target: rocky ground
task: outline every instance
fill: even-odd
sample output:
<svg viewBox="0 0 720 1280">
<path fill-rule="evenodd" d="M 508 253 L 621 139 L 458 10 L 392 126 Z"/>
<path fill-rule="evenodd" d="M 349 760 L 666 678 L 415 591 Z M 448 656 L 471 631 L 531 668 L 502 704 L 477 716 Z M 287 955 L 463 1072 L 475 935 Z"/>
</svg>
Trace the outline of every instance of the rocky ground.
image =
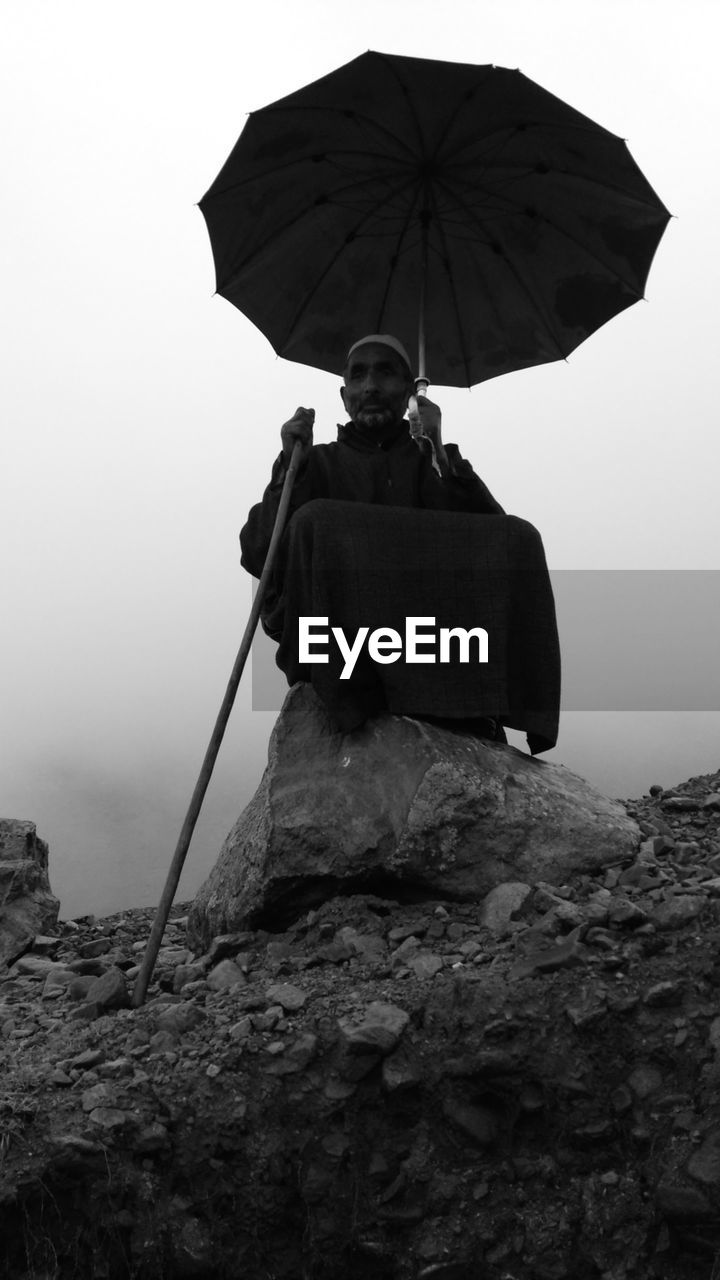
<svg viewBox="0 0 720 1280">
<path fill-rule="evenodd" d="M 188 1277 L 254 1280 L 646 1280 L 710 1280 L 720 1273 L 720 771 L 626 804 L 645 837 L 639 851 L 624 862 L 559 886 L 505 884 L 477 904 L 437 900 L 402 902 L 368 895 L 332 899 L 277 933 L 261 930 L 217 938 L 202 957 L 187 951 L 184 907 L 174 910 L 145 1007 L 130 1009 L 129 994 L 153 915 L 149 910 L 63 922 L 56 937 L 41 937 L 0 976 L 0 1154 L 0 1275 L 25 1280 Z"/>
</svg>

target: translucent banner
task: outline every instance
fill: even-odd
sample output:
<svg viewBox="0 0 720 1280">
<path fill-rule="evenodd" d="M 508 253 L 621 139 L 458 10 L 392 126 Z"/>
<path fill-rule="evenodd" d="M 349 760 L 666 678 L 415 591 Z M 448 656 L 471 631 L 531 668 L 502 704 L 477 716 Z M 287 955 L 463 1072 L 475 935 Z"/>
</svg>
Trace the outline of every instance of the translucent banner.
<svg viewBox="0 0 720 1280">
<path fill-rule="evenodd" d="M 668 571 L 567 570 L 551 572 L 562 658 L 562 711 L 720 711 L 720 570 Z M 252 709 L 278 711 L 288 689 L 285 677 L 275 664 L 276 645 L 259 628 L 252 647 Z M 483 627 L 482 600 L 477 603 L 477 626 Z M 492 654 L 492 630 L 487 639 Z"/>
</svg>

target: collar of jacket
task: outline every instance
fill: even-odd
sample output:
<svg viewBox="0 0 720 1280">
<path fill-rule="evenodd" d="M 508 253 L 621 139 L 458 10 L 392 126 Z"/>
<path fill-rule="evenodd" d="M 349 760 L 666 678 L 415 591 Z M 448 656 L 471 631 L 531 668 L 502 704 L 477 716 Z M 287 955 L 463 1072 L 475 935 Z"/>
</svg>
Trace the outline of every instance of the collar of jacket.
<svg viewBox="0 0 720 1280">
<path fill-rule="evenodd" d="M 401 419 L 398 423 L 387 429 L 380 441 L 365 432 L 355 423 L 351 421 L 343 425 L 338 423 L 338 442 L 345 444 L 360 451 L 375 453 L 380 449 L 387 451 L 399 444 L 411 439 L 407 419 Z"/>
</svg>

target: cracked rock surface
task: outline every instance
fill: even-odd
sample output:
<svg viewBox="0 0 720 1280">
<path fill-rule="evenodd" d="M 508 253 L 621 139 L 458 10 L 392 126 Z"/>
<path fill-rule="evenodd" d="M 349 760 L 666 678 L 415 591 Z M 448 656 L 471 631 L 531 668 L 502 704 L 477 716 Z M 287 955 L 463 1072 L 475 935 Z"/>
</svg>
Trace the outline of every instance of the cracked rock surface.
<svg viewBox="0 0 720 1280">
<path fill-rule="evenodd" d="M 31 939 L 22 955 L 0 973 L 1 1082 L 0 1275 L 19 1279 L 191 1277 L 294 1280 L 366 1277 L 393 1280 L 713 1280 L 720 1267 L 720 782 L 720 771 L 625 803 L 642 841 L 611 864 L 532 884 L 514 878 L 473 902 L 428 897 L 408 903 L 370 893 L 331 897 L 275 930 L 253 928 L 213 937 L 199 953 L 188 946 L 188 903 L 174 909 L 145 1007 L 129 1008 L 130 992 L 154 913 L 147 910 L 69 921 Z"/>
<path fill-rule="evenodd" d="M 58 920 L 59 902 L 52 894 L 48 877 L 48 845 L 38 838 L 34 824 L 26 821 L 0 819 L 0 965 L 12 960 L 29 946 L 36 934 L 53 928 Z"/>
<path fill-rule="evenodd" d="M 194 899 L 189 922 L 192 944 L 205 947 L 216 934 L 255 926 L 280 927 L 334 894 L 366 892 L 479 902 L 494 888 L 509 883 L 563 882 L 571 872 L 592 872 L 630 854 L 638 845 L 639 831 L 622 806 L 567 769 L 463 731 L 399 715 L 381 714 L 351 733 L 338 732 L 311 686 L 299 683 L 289 691 L 270 738 L 267 767 L 256 792 L 227 837 L 214 868 Z"/>
</svg>

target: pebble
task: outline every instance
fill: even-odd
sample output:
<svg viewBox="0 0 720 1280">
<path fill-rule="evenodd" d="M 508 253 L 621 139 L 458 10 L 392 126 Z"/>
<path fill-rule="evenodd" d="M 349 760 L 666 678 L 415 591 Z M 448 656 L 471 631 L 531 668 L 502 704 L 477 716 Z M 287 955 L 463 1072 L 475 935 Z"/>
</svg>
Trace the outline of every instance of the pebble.
<svg viewBox="0 0 720 1280">
<path fill-rule="evenodd" d="M 48 972 L 43 988 L 42 995 L 43 1000 L 61 998 L 72 982 L 74 978 L 72 970 L 60 966 L 56 966 Z"/>
<path fill-rule="evenodd" d="M 249 1037 L 253 1030 L 253 1023 L 250 1015 L 245 1015 L 229 1029 L 229 1036 L 234 1041 L 244 1041 Z"/>
<path fill-rule="evenodd" d="M 98 957 L 105 954 L 111 950 L 113 945 L 110 938 L 101 938 L 82 944 L 79 949 L 79 956 L 84 959 Z"/>
<path fill-rule="evenodd" d="M 387 1055 L 396 1047 L 409 1022 L 409 1014 L 397 1006 L 380 1002 L 372 1002 L 365 1010 L 361 1021 L 357 1022 L 349 1018 L 339 1019 L 338 1024 L 342 1040 L 348 1052 L 352 1054 L 366 1054 L 373 1053 Z"/>
<path fill-rule="evenodd" d="M 133 1143 L 135 1151 L 141 1155 L 151 1154 L 164 1149 L 168 1143 L 168 1131 L 165 1125 L 158 1121 L 153 1121 L 152 1123 L 143 1127 L 136 1136 Z"/>
<path fill-rule="evenodd" d="M 198 959 L 197 963 L 202 964 L 207 968 L 211 967 L 223 959 L 234 957 L 251 943 L 254 939 L 254 935 L 246 930 L 234 933 L 219 935 L 214 938 L 205 956 Z"/>
<path fill-rule="evenodd" d="M 712 876 L 704 880 L 702 887 L 704 892 L 711 893 L 709 894 L 713 897 L 720 895 L 720 877 L 714 877 Z"/>
<path fill-rule="evenodd" d="M 541 951 L 529 954 L 514 964 L 509 973 L 509 979 L 517 981 L 525 978 L 553 972 L 562 969 L 582 965 L 586 958 L 586 951 L 581 946 L 577 938 L 572 938 L 567 941 Z"/>
<path fill-rule="evenodd" d="M 687 1173 L 694 1180 L 706 1186 L 716 1189 L 720 1189 L 720 1130 L 712 1130 L 705 1136 L 700 1148 L 689 1157 L 687 1164 Z"/>
<path fill-rule="evenodd" d="M 489 892 L 482 902 L 479 915 L 479 923 L 490 930 L 494 934 L 503 934 L 511 920 L 519 914 L 532 891 L 530 886 L 522 882 L 509 882 L 498 886 Z"/>
<path fill-rule="evenodd" d="M 410 937 L 415 936 L 419 933 L 417 922 L 412 922 L 402 925 L 396 926 L 390 929 L 387 936 L 388 943 L 393 947 L 401 943 Z M 442 925 L 442 931 L 444 931 L 444 922 Z M 422 930 L 423 933 L 427 930 Z"/>
<path fill-rule="evenodd" d="M 608 1007 L 605 992 L 601 990 L 587 993 L 582 1000 L 567 1007 L 566 1013 L 573 1025 L 580 1029 L 594 1026 L 608 1013 Z"/>
<path fill-rule="evenodd" d="M 288 1046 L 284 1045 L 284 1052 L 283 1057 L 268 1067 L 267 1072 L 273 1075 L 283 1075 L 296 1074 L 306 1069 L 316 1056 L 319 1046 L 319 1038 L 313 1033 L 304 1033 Z"/>
<path fill-rule="evenodd" d="M 112 967 L 100 976 L 93 980 L 87 990 L 85 998 L 89 1004 L 96 1004 L 103 1010 L 112 1010 L 124 1008 L 130 1006 L 130 998 L 123 972 L 116 967 Z"/>
<path fill-rule="evenodd" d="M 87 1022 L 95 1021 L 101 1016 L 104 1011 L 101 1005 L 94 1002 L 86 1002 L 79 1005 L 68 1013 L 68 1018 L 70 1021 Z"/>
<path fill-rule="evenodd" d="M 712 1021 L 708 1030 L 708 1039 L 711 1047 L 716 1054 L 720 1054 L 720 1016 L 716 1016 Z"/>
<path fill-rule="evenodd" d="M 301 989 L 289 983 L 273 984 L 265 990 L 265 998 L 272 1004 L 277 1004 L 286 1012 L 296 1012 L 303 1008 L 307 1000 L 307 994 Z"/>
<path fill-rule="evenodd" d="M 616 1114 L 622 1115 L 628 1112 L 633 1107 L 633 1096 L 630 1088 L 626 1085 L 621 1085 L 612 1092 L 610 1099 L 610 1103 Z"/>
<path fill-rule="evenodd" d="M 46 955 L 35 955 L 29 952 L 14 962 L 10 969 L 11 975 L 38 978 L 46 978 L 49 972 L 56 967 L 55 960 Z"/>
<path fill-rule="evenodd" d="M 382 1061 L 382 1079 L 383 1087 L 389 1094 L 418 1085 L 423 1080 L 423 1071 L 416 1058 L 402 1046 Z"/>
<path fill-rule="evenodd" d="M 430 939 L 439 940 L 444 937 L 448 928 L 446 920 L 438 918 L 432 918 L 425 929 L 423 925 L 415 925 L 414 932 L 419 936 L 423 936 L 426 940 Z"/>
<path fill-rule="evenodd" d="M 198 1006 L 193 1004 L 180 1004 L 164 1009 L 159 1015 L 157 1020 L 158 1030 L 172 1037 L 182 1037 L 203 1022 L 206 1016 Z"/>
<path fill-rule="evenodd" d="M 619 927 L 632 927 L 647 922 L 648 914 L 636 903 L 626 899 L 613 899 L 608 908 L 608 922 L 612 925 Z"/>
<path fill-rule="evenodd" d="M 88 975 L 71 975 L 71 980 L 68 984 L 68 993 L 71 999 L 75 1001 L 84 1001 L 90 988 L 95 980 L 94 976 Z"/>
<path fill-rule="evenodd" d="M 103 1148 L 101 1144 L 73 1133 L 55 1134 L 51 1140 L 53 1149 L 59 1153 L 87 1156 L 103 1155 Z"/>
<path fill-rule="evenodd" d="M 663 1085 L 663 1074 L 658 1068 L 648 1064 L 640 1064 L 628 1077 L 627 1084 L 638 1099 L 644 1100 L 660 1090 Z"/>
<path fill-rule="evenodd" d="M 173 977 L 172 989 L 175 994 L 179 993 L 190 983 L 198 983 L 204 980 L 206 972 L 206 966 L 199 963 L 177 965 L 175 969 Z"/>
<path fill-rule="evenodd" d="M 707 1221 L 713 1212 L 709 1201 L 703 1193 L 696 1188 L 664 1180 L 658 1184 L 656 1191 L 656 1202 L 661 1213 L 673 1222 L 693 1222 Z"/>
<path fill-rule="evenodd" d="M 660 834 L 652 836 L 641 843 L 638 856 L 641 857 L 648 854 L 654 857 L 675 849 L 676 845 L 675 838 L 668 834 Z"/>
<path fill-rule="evenodd" d="M 329 1101 L 338 1102 L 345 1101 L 354 1095 L 357 1087 L 355 1083 L 344 1079 L 334 1078 L 331 1077 L 325 1085 L 323 1091 L 324 1095 Z"/>
<path fill-rule="evenodd" d="M 61 944 L 61 939 L 57 937 L 41 935 L 35 935 L 32 944 L 31 950 L 34 955 L 42 955 L 55 956 Z"/>
<path fill-rule="evenodd" d="M 90 1123 L 105 1130 L 116 1130 L 124 1128 L 133 1120 L 132 1114 L 127 1111 L 109 1107 L 98 1107 L 90 1112 L 88 1119 Z"/>
<path fill-rule="evenodd" d="M 492 1111 L 485 1107 L 461 1102 L 451 1098 L 445 1100 L 443 1104 L 443 1113 L 452 1124 L 463 1134 L 479 1146 L 484 1147 L 492 1146 L 498 1134 L 498 1120 Z"/>
<path fill-rule="evenodd" d="M 680 1003 L 683 997 L 684 985 L 682 979 L 672 979 L 659 982 L 648 988 L 642 996 L 643 1004 L 650 1007 L 662 1007 Z"/>
<path fill-rule="evenodd" d="M 405 937 L 402 943 L 391 952 L 391 959 L 393 966 L 404 964 L 410 956 L 420 948 L 421 944 L 420 938 L 413 933 Z"/>
<path fill-rule="evenodd" d="M 408 966 L 418 980 L 423 980 L 432 978 L 444 968 L 444 961 L 442 957 L 436 954 L 427 952 L 421 952 L 408 960 Z"/>
<path fill-rule="evenodd" d="M 707 898 L 697 895 L 683 895 L 668 898 L 657 906 L 651 914 L 650 919 L 657 929 L 667 931 L 680 929 L 698 917 L 706 906 Z"/>
<path fill-rule="evenodd" d="M 362 934 L 350 926 L 345 926 L 336 933 L 335 942 L 348 949 L 350 956 L 354 956 L 367 963 L 371 963 L 382 957 L 386 951 L 386 944 L 384 938 L 379 934 Z"/>
<path fill-rule="evenodd" d="M 106 1055 L 105 1050 L 101 1048 L 96 1048 L 85 1050 L 71 1059 L 69 1064 L 71 1068 L 83 1070 L 87 1070 L 105 1061 Z"/>
<path fill-rule="evenodd" d="M 102 1083 L 84 1091 L 81 1096 L 81 1103 L 83 1111 L 90 1112 L 98 1107 L 105 1106 L 113 1106 L 117 1101 L 117 1091 L 107 1084 Z"/>
<path fill-rule="evenodd" d="M 247 979 L 241 968 L 230 958 L 221 960 L 207 975 L 206 981 L 209 988 L 214 991 L 222 991 L 240 986 L 244 987 L 247 983 Z"/>
</svg>

